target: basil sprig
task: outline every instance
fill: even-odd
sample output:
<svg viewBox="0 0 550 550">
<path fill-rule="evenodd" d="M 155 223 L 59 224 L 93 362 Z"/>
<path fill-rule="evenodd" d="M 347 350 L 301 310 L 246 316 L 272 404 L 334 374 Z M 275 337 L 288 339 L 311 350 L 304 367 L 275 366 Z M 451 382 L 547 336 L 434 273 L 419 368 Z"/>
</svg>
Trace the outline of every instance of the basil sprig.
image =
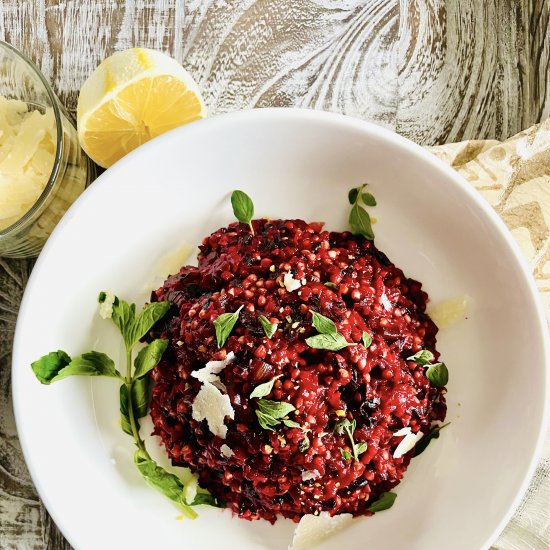
<svg viewBox="0 0 550 550">
<path fill-rule="evenodd" d="M 213 323 L 215 328 L 217 344 L 218 348 L 220 348 L 224 345 L 230 334 L 239 317 L 240 312 L 244 306 L 242 305 L 233 313 L 225 313 L 220 315 L 215 319 Z"/>
<path fill-rule="evenodd" d="M 342 435 L 346 434 L 350 440 L 353 456 L 355 461 L 358 461 L 358 457 L 367 450 L 367 442 L 361 442 L 355 443 L 354 438 L 354 434 L 356 427 L 356 421 L 345 418 L 338 421 L 335 425 L 334 430 L 337 434 Z M 351 455 L 348 451 L 341 449 L 342 456 L 346 459 L 351 459 Z"/>
<path fill-rule="evenodd" d="M 337 351 L 356 344 L 347 342 L 343 335 L 338 332 L 335 323 L 328 318 L 316 312 L 312 311 L 312 324 L 320 333 L 306 339 L 306 343 L 311 347 L 317 349 L 324 349 L 332 351 Z"/>
<path fill-rule="evenodd" d="M 158 302 L 145 305 L 137 315 L 136 306 L 114 296 L 111 319 L 119 330 L 123 339 L 126 353 L 126 375 L 124 376 L 116 369 L 114 361 L 104 353 L 92 351 L 73 358 L 61 350 L 49 353 L 32 363 L 31 367 L 37 378 L 43 384 L 49 384 L 71 376 L 102 376 L 117 378 L 123 382 L 119 390 L 121 425 L 124 432 L 133 437 L 137 449 L 134 458 L 135 465 L 144 479 L 153 487 L 176 503 L 188 517 L 193 518 L 197 515 L 190 506 L 200 504 L 219 505 L 213 497 L 203 490 L 191 503 L 185 501 L 184 494 L 185 485 L 178 477 L 159 466 L 149 455 L 139 433 L 139 419 L 147 414 L 151 391 L 151 378 L 147 375 L 160 361 L 168 345 L 168 341 L 163 339 L 155 339 L 138 352 L 132 364 L 132 357 L 135 346 L 169 310 L 170 306 L 169 302 Z M 99 296 L 99 302 L 103 303 L 107 298 L 107 293 L 103 292 Z"/>
<path fill-rule="evenodd" d="M 437 387 L 443 387 L 447 385 L 449 378 L 448 368 L 443 362 L 431 363 L 435 357 L 432 352 L 428 350 L 422 350 L 407 358 L 407 359 L 415 362 L 420 366 L 428 367 L 425 372 L 426 377 Z"/>
<path fill-rule="evenodd" d="M 370 505 L 367 510 L 374 513 L 386 510 L 392 507 L 397 497 L 397 494 L 393 492 L 386 492 L 381 494 L 379 498 Z"/>
<path fill-rule="evenodd" d="M 254 205 L 250 197 L 245 192 L 238 190 L 234 190 L 231 195 L 231 202 L 233 210 L 235 216 L 240 222 L 248 224 L 253 235 L 254 235 L 253 227 L 251 222 L 254 215 Z"/>
<path fill-rule="evenodd" d="M 350 212 L 348 221 L 351 231 L 355 235 L 360 235 L 369 240 L 374 240 L 374 235 L 371 220 L 369 214 L 361 203 L 367 206 L 376 206 L 376 201 L 373 195 L 363 191 L 367 184 L 351 189 L 348 194 L 348 198 L 349 202 L 352 206 Z"/>
</svg>

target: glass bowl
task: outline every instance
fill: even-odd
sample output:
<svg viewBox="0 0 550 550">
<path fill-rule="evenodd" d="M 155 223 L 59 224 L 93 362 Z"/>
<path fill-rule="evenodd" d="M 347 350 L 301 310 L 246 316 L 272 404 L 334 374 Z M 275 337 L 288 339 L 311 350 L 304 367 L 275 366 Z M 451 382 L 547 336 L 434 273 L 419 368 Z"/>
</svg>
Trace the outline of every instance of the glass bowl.
<svg viewBox="0 0 550 550">
<path fill-rule="evenodd" d="M 77 133 L 73 120 L 61 104 L 43 74 L 26 56 L 7 43 L 0 41 L 0 118 L 14 120 L 13 109 L 22 112 L 21 117 L 44 117 L 38 124 L 46 125 L 46 119 L 51 122 L 50 132 L 51 142 L 44 141 L 41 160 L 46 163 L 50 159 L 52 164 L 42 164 L 43 171 L 33 171 L 33 184 L 38 195 L 25 213 L 19 212 L 11 219 L 6 212 L 2 223 L 0 218 L 0 256 L 23 258 L 36 256 L 63 214 L 93 179 L 95 172 L 94 165 L 85 155 L 78 144 Z M 26 177 L 26 172 L 34 158 L 26 159 L 19 172 L 9 173 L 6 167 L 11 154 L 2 153 L 4 135 L 0 130 L 0 213 L 9 200 L 17 201 L 7 194 L 8 185 L 14 190 Z M 14 132 L 12 152 L 17 145 L 20 152 L 25 150 L 26 144 L 16 140 L 30 140 L 32 147 L 36 147 L 39 137 L 36 130 L 23 131 L 21 124 Z"/>
</svg>

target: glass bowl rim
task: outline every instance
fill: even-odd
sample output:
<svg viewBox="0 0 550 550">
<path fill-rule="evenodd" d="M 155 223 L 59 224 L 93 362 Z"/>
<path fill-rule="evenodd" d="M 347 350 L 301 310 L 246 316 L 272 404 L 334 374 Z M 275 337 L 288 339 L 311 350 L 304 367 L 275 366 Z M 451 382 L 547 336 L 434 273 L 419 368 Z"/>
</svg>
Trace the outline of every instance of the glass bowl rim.
<svg viewBox="0 0 550 550">
<path fill-rule="evenodd" d="M 19 59 L 25 63 L 32 73 L 37 76 L 43 85 L 50 100 L 54 114 L 56 125 L 57 136 L 54 163 L 48 181 L 40 195 L 28 211 L 20 218 L 12 224 L 0 231 L 0 241 L 11 236 L 26 225 L 29 220 L 32 219 L 42 206 L 48 197 L 56 181 L 59 171 L 64 148 L 63 139 L 63 130 L 59 100 L 53 91 L 48 81 L 35 63 L 19 50 L 7 42 L 0 40 L 0 49 L 5 49 L 14 54 Z"/>
</svg>

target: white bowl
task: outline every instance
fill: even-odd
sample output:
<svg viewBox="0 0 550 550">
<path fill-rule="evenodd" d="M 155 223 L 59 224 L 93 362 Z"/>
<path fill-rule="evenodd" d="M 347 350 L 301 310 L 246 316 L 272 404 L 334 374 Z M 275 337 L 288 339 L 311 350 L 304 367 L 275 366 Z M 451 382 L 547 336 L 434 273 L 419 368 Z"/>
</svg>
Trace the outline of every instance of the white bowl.
<svg viewBox="0 0 550 550">
<path fill-rule="evenodd" d="M 457 174 L 420 147 L 378 126 L 334 114 L 295 110 L 258 110 L 230 114 L 181 127 L 139 148 L 101 176 L 70 209 L 49 240 L 32 273 L 20 311 L 13 352 L 13 394 L 18 431 L 31 475 L 50 513 L 69 541 L 78 549 L 117 548 L 282 549 L 288 546 L 294 524 L 281 519 L 275 526 L 232 518 L 229 512 L 205 508 L 197 521 L 176 521 L 177 509 L 141 481 L 131 462 L 132 442 L 118 427 L 118 385 L 112 380 L 74 378 L 44 388 L 37 382 L 29 366 L 39 355 L 60 348 L 76 355 L 93 347 L 122 357 L 114 329 L 95 314 L 97 292 L 106 288 L 138 303 L 146 301 L 161 257 L 183 242 L 197 244 L 202 236 L 233 220 L 227 193 L 238 187 L 254 198 L 256 215 L 326 221 L 329 228 L 346 228 L 348 188 L 367 181 L 377 199 L 375 232 L 377 245 L 408 275 L 421 281 L 434 302 L 466 294 L 472 299 L 467 319 L 440 333 L 437 344 L 450 370 L 448 418 L 452 423 L 421 457 L 414 459 L 399 487 L 396 506 L 371 518 L 361 518 L 318 548 L 452 549 L 486 548 L 508 521 L 531 477 L 541 445 L 548 388 L 546 330 L 534 283 L 509 232 L 487 203 Z M 148 444 L 162 458 L 162 451 L 151 437 Z"/>
</svg>

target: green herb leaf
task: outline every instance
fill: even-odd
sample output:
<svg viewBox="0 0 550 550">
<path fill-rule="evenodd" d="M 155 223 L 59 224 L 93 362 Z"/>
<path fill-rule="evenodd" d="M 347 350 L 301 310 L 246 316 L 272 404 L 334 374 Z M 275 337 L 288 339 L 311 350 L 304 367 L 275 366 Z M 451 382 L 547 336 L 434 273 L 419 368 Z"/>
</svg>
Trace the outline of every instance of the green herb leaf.
<svg viewBox="0 0 550 550">
<path fill-rule="evenodd" d="M 407 358 L 407 360 L 416 362 L 420 366 L 425 366 L 429 364 L 434 358 L 434 356 L 432 352 L 428 350 L 422 350 Z"/>
<path fill-rule="evenodd" d="M 168 340 L 162 339 L 155 339 L 148 345 L 140 350 L 134 362 L 135 367 L 134 378 L 141 378 L 157 365 L 159 362 L 168 345 Z"/>
<path fill-rule="evenodd" d="M 214 325 L 216 333 L 217 346 L 220 348 L 224 345 L 230 334 L 239 317 L 240 311 L 245 306 L 241 305 L 236 312 L 232 313 L 225 313 L 218 316 L 214 321 Z"/>
<path fill-rule="evenodd" d="M 338 288 L 339 288 L 337 284 L 329 281 L 324 283 L 324 286 L 326 286 L 334 290 L 338 290 Z"/>
<path fill-rule="evenodd" d="M 439 439 L 441 430 L 448 426 L 451 423 L 446 423 L 446 424 L 438 426 L 433 427 L 428 434 L 427 434 L 418 441 L 414 448 L 414 457 L 418 456 L 425 451 L 429 444 L 433 439 Z"/>
<path fill-rule="evenodd" d="M 71 361 L 70 356 L 62 350 L 48 353 L 32 363 L 31 366 L 34 373 L 38 380 L 43 384 L 50 384 L 61 370 L 67 366 Z"/>
<path fill-rule="evenodd" d="M 284 419 L 283 422 L 284 425 L 290 428 L 300 428 L 301 430 L 301 425 L 298 423 L 292 420 L 286 419 Z"/>
<path fill-rule="evenodd" d="M 115 297 L 113 305 L 112 316 L 111 318 L 113 322 L 117 327 L 123 337 L 127 350 L 132 346 L 127 345 L 129 340 L 128 336 L 135 319 L 135 304 L 130 305 L 129 303 L 124 300 Z M 105 292 L 101 292 L 99 298 L 100 304 L 104 301 L 106 294 Z"/>
<path fill-rule="evenodd" d="M 362 188 L 362 186 L 360 187 L 356 187 L 351 189 L 348 193 L 348 198 L 350 205 L 354 205 L 357 200 L 359 193 Z"/>
<path fill-rule="evenodd" d="M 374 240 L 374 235 L 371 224 L 370 216 L 365 209 L 356 203 L 351 209 L 348 221 L 352 232 L 355 235 L 360 235 L 369 240 Z"/>
<path fill-rule="evenodd" d="M 200 505 L 207 505 L 215 507 L 224 508 L 225 506 L 221 503 L 212 495 L 208 492 L 199 490 L 193 501 L 191 505 L 193 506 Z"/>
<path fill-rule="evenodd" d="M 120 406 L 121 422 L 121 427 L 124 432 L 131 436 L 134 436 L 132 429 L 129 416 L 128 402 L 129 404 L 128 395 L 128 388 L 126 384 L 122 384 L 120 388 L 119 395 Z M 139 431 L 139 424 L 136 418 L 136 427 Z"/>
<path fill-rule="evenodd" d="M 368 332 L 364 331 L 362 333 L 362 338 L 363 344 L 365 348 L 369 348 L 372 343 L 372 337 Z"/>
<path fill-rule="evenodd" d="M 314 311 L 311 311 L 312 315 L 312 320 L 313 326 L 317 329 L 320 334 L 337 334 L 337 329 L 335 323 L 327 317 L 324 316 Z"/>
<path fill-rule="evenodd" d="M 394 503 L 397 496 L 395 493 L 391 492 L 381 493 L 380 497 L 367 508 L 371 512 L 378 512 L 386 510 L 392 507 Z"/>
<path fill-rule="evenodd" d="M 275 428 L 280 425 L 280 420 L 276 419 L 269 415 L 264 413 L 259 410 L 255 411 L 259 423 L 262 428 L 272 431 L 276 431 Z"/>
<path fill-rule="evenodd" d="M 277 324 L 271 323 L 268 318 L 263 315 L 260 315 L 259 318 L 260 322 L 265 333 L 267 338 L 269 339 L 273 336 L 277 329 Z"/>
<path fill-rule="evenodd" d="M 345 433 L 351 434 L 355 431 L 356 425 L 356 421 L 354 420 L 350 421 L 348 418 L 344 418 L 338 421 L 337 421 L 334 427 L 334 430 L 337 434 L 342 435 Z"/>
<path fill-rule="evenodd" d="M 140 313 L 131 324 L 126 332 L 126 341 L 129 349 L 139 342 L 140 339 L 148 333 L 155 324 L 157 322 L 167 313 L 171 306 L 170 302 L 165 301 L 161 302 L 156 302 L 145 305 Z"/>
<path fill-rule="evenodd" d="M 102 376 L 118 378 L 122 378 L 120 374 L 115 368 L 114 361 L 104 353 L 92 351 L 72 359 L 68 365 L 60 370 L 57 374 L 50 382 L 54 382 L 72 376 Z"/>
<path fill-rule="evenodd" d="M 344 459 L 349 460 L 352 458 L 352 454 L 348 451 L 341 448 L 340 450 L 341 454 Z"/>
<path fill-rule="evenodd" d="M 360 442 L 354 445 L 354 451 L 356 456 L 358 456 L 366 451 L 368 446 L 366 442 Z"/>
<path fill-rule="evenodd" d="M 252 393 L 250 394 L 250 398 L 261 398 L 267 396 L 271 391 L 276 380 L 282 377 L 282 374 L 269 381 L 256 386 Z"/>
<path fill-rule="evenodd" d="M 437 387 L 443 387 L 447 385 L 449 379 L 449 375 L 448 370 L 445 364 L 440 362 L 429 366 L 425 373 L 426 377 Z"/>
<path fill-rule="evenodd" d="M 147 377 L 139 379 L 133 381 L 132 388 L 132 401 L 134 409 L 135 418 L 141 418 L 147 415 L 147 413 L 151 395 L 151 389 L 152 383 L 151 378 Z"/>
<path fill-rule="evenodd" d="M 308 436 L 306 435 L 304 435 L 304 437 L 300 442 L 298 446 L 300 452 L 305 452 L 310 446 L 310 441 Z"/>
<path fill-rule="evenodd" d="M 362 199 L 365 205 L 373 207 L 377 205 L 377 203 L 375 197 L 370 193 L 366 192 L 362 194 Z"/>
<path fill-rule="evenodd" d="M 234 190 L 231 195 L 231 201 L 235 217 L 241 222 L 249 225 L 253 233 L 254 233 L 251 221 L 254 215 L 254 206 L 250 197 L 245 193 L 239 190 Z"/>
<path fill-rule="evenodd" d="M 343 336 L 339 332 L 334 334 L 320 334 L 312 336 L 306 339 L 306 343 L 311 347 L 317 349 L 324 349 L 332 351 L 337 351 L 342 349 L 346 347 L 355 345 L 355 344 L 347 342 Z"/>
<path fill-rule="evenodd" d="M 154 488 L 166 496 L 175 503 L 188 517 L 194 518 L 198 515 L 184 502 L 183 493 L 184 486 L 181 480 L 173 474 L 168 472 L 162 468 L 142 451 L 138 449 L 134 455 L 134 461 L 143 478 Z"/>
<path fill-rule="evenodd" d="M 285 402 L 280 402 L 264 399 L 260 399 L 258 403 L 259 410 L 275 419 L 280 419 L 296 409 L 291 403 Z"/>
</svg>

